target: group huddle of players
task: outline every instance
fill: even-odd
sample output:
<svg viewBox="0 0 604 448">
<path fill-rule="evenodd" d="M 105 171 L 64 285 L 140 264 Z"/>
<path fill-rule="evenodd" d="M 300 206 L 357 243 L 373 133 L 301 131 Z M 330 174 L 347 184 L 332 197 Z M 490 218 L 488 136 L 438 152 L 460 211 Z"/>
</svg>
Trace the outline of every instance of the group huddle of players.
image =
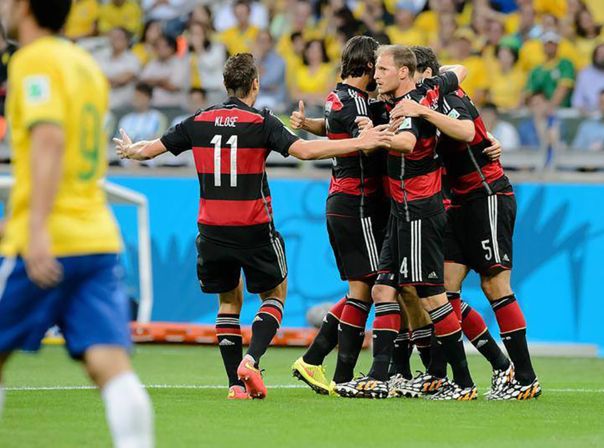
<svg viewBox="0 0 604 448">
<path fill-rule="evenodd" d="M 270 151 L 304 160 L 333 158 L 334 165 L 326 211 L 329 236 L 342 279 L 349 282 L 348 295 L 333 306 L 308 351 L 293 364 L 293 373 L 319 393 L 358 398 L 416 397 L 426 395 L 438 400 L 472 400 L 478 392 L 470 374 L 462 341 L 464 333 L 494 367 L 490 399 L 527 399 L 539 396 L 542 390 L 533 369 L 526 341 L 525 320 L 510 286 L 512 239 L 516 208 L 513 190 L 499 162 L 500 146 L 491 140 L 477 110 L 459 85 L 468 72 L 462 66 L 440 67 L 434 53 L 426 47 L 380 46 L 372 37 L 356 36 L 347 42 L 342 55 L 341 82 L 327 98 L 324 118 L 305 118 L 302 106 L 291 118 L 292 127 L 329 138 L 304 141 L 267 110 L 253 108 L 261 82 L 252 54 L 234 54 L 225 65 L 223 75 L 228 101 L 197 112 L 153 141 L 131 142 L 125 132 L 115 141 L 119 157 L 145 161 L 167 151 L 177 155 L 192 148 L 200 184 L 197 274 L 203 291 L 220 296 L 216 332 L 229 383 L 229 399 L 265 398 L 267 391 L 258 365 L 282 321 L 287 288 L 286 244 L 274 226 L 272 205 L 265 161 Z M 480 273 L 482 289 L 492 305 L 509 358 L 499 349 L 480 315 L 460 299 L 461 285 L 470 268 Z M 263 302 L 252 324 L 252 335 L 247 354 L 243 354 L 240 321 L 243 293 L 242 270 L 248 291 L 259 295 Z M 373 363 L 368 375 L 355 379 L 353 373 L 363 342 L 367 316 L 373 303 L 376 316 L 373 325 Z M 327 381 L 322 364 L 325 356 L 338 345 L 338 360 L 333 381 Z M 417 347 L 427 370 L 413 379 L 408 362 L 413 347 Z M 448 184 L 449 204 L 445 212 L 443 178 Z M 369 100 L 369 93 L 377 88 L 380 100 Z M 447 379 L 447 363 L 452 367 L 452 380 Z"/>
<path fill-rule="evenodd" d="M 428 47 L 379 46 L 371 37 L 359 36 L 348 41 L 342 56 L 342 81 L 327 98 L 324 119 L 306 119 L 303 107 L 291 116 L 292 127 L 336 139 L 355 137 L 363 127 L 387 123 L 396 134 L 388 151 L 358 152 L 335 158 L 326 212 L 329 237 L 342 279 L 349 281 L 349 293 L 331 308 L 310 348 L 292 365 L 293 375 L 307 383 L 315 392 L 354 398 L 425 397 L 436 400 L 471 400 L 477 398 L 477 389 L 470 374 L 462 342 L 462 332 L 492 365 L 493 375 L 488 400 L 527 399 L 539 396 L 542 391 L 533 369 L 526 342 L 526 323 L 509 284 L 512 265 L 512 240 L 516 209 L 513 189 L 499 162 L 500 148 L 490 137 L 476 107 L 460 87 L 457 73 L 440 67 L 434 52 Z M 470 268 L 480 273 L 482 289 L 493 307 L 509 359 L 493 340 L 482 317 L 460 298 L 461 285 Z M 367 317 L 372 303 L 376 306 L 373 328 L 373 362 L 368 375 L 354 379 L 353 372 L 362 346 Z M 333 381 L 326 380 L 322 360 L 338 345 L 339 349 Z M 414 345 L 418 350 L 427 372 L 412 376 L 409 361 Z M 378 99 L 369 99 L 377 82 Z M 447 379 L 447 363 L 452 367 L 453 379 Z"/>
</svg>

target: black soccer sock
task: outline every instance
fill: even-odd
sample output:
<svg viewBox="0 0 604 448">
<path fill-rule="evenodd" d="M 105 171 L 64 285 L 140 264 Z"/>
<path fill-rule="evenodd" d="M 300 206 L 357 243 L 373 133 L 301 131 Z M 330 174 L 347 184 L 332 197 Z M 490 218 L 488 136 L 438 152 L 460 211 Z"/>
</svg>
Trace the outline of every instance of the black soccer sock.
<svg viewBox="0 0 604 448">
<path fill-rule="evenodd" d="M 324 361 L 325 357 L 335 348 L 338 342 L 338 327 L 343 310 L 346 302 L 346 298 L 342 298 L 335 304 L 331 308 L 326 315 L 318 332 L 312 343 L 307 350 L 303 357 L 304 362 L 313 365 L 321 365 Z"/>
<path fill-rule="evenodd" d="M 410 342 L 409 329 L 407 328 L 402 328 L 394 341 L 393 354 L 388 375 L 391 377 L 397 374 L 401 375 L 406 379 L 411 379 L 412 377 L 410 363 L 410 359 L 413 348 Z"/>
<path fill-rule="evenodd" d="M 510 365 L 510 361 L 499 347 L 490 333 L 482 316 L 468 304 L 462 301 L 461 304 L 461 311 L 462 319 L 461 324 L 463 332 L 470 341 L 476 348 L 489 362 L 494 370 L 506 370 Z"/>
<path fill-rule="evenodd" d="M 425 368 L 428 369 L 431 361 L 431 356 L 433 337 L 433 325 L 429 323 L 429 325 L 422 327 L 416 329 L 412 331 L 411 336 L 411 343 L 417 347 L 421 361 Z"/>
<path fill-rule="evenodd" d="M 218 313 L 216 321 L 216 332 L 220 351 L 228 378 L 229 382 L 229 387 L 235 385 L 243 386 L 243 384 L 238 378 L 237 369 L 242 359 L 242 338 L 240 328 L 239 314 Z"/>
<path fill-rule="evenodd" d="M 437 342 L 441 345 L 447 361 L 451 366 L 455 383 L 462 387 L 469 387 L 473 385 L 473 381 L 470 374 L 466 357 L 463 345 L 463 335 L 460 324 L 451 304 L 447 303 L 429 312 L 430 316 L 434 325 L 434 331 L 437 338 Z"/>
<path fill-rule="evenodd" d="M 532 364 L 526 338 L 526 322 L 524 316 L 514 295 L 510 295 L 502 298 L 491 303 L 493 309 L 495 313 L 500 329 L 501 337 L 511 359 L 515 366 L 515 376 L 519 383 L 523 385 L 527 385 L 533 382 L 536 377 Z"/>
<path fill-rule="evenodd" d="M 394 341 L 400 329 L 400 305 L 396 302 L 389 302 L 385 303 L 377 303 L 375 306 L 375 316 L 373 327 L 373 363 L 368 376 L 379 381 L 384 381 L 388 380 L 388 370 L 393 351 Z"/>
<path fill-rule="evenodd" d="M 441 344 L 439 344 L 435 335 L 433 335 L 429 353 L 429 361 L 427 366 L 427 373 L 434 376 L 439 378 L 443 378 L 447 376 L 447 361 L 443 350 Z"/>
<path fill-rule="evenodd" d="M 336 367 L 333 380 L 337 384 L 351 381 L 354 375 L 354 371 L 365 337 L 365 326 L 371 303 L 367 303 L 353 298 L 348 298 L 341 315 L 338 336 L 338 343 L 339 347 Z"/>
<path fill-rule="evenodd" d="M 253 358 L 257 367 L 261 359 L 280 326 L 283 314 L 283 303 L 276 298 L 269 298 L 264 300 L 252 324 L 252 334 L 250 343 L 247 354 Z"/>
</svg>

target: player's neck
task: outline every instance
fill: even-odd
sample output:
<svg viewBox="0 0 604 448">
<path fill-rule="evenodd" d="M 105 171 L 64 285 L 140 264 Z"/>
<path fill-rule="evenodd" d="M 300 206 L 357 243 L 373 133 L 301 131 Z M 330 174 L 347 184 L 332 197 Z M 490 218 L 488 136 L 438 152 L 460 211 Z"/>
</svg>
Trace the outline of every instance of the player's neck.
<svg viewBox="0 0 604 448">
<path fill-rule="evenodd" d="M 363 76 L 364 77 L 349 77 L 343 80 L 343 83 L 350 86 L 354 87 L 365 92 L 367 92 L 367 88 L 368 82 L 367 78 Z"/>
<path fill-rule="evenodd" d="M 50 31 L 45 29 L 41 28 L 30 21 L 26 19 L 21 24 L 19 28 L 19 40 L 20 48 L 30 44 L 39 39 L 53 35 Z"/>
<path fill-rule="evenodd" d="M 253 107 L 254 101 L 255 103 L 255 99 L 252 95 L 242 98 L 237 98 L 237 99 L 245 104 L 250 107 Z"/>
<path fill-rule="evenodd" d="M 398 87 L 394 93 L 395 98 L 399 98 L 403 96 L 416 88 L 416 86 L 412 78 L 407 78 L 403 80 L 402 80 Z"/>
</svg>

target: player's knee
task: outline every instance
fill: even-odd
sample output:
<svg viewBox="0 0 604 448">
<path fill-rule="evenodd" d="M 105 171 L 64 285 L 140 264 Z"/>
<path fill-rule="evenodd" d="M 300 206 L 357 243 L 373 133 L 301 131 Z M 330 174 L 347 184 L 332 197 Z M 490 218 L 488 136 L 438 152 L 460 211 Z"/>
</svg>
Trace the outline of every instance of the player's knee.
<svg viewBox="0 0 604 448">
<path fill-rule="evenodd" d="M 349 297 L 366 302 L 371 302 L 372 298 L 372 286 L 365 282 L 361 281 L 349 281 Z"/>
<path fill-rule="evenodd" d="M 132 370 L 128 355 L 123 348 L 117 347 L 95 346 L 87 350 L 84 356 L 85 369 L 91 380 L 101 388 L 114 377 L 125 372 Z"/>
<path fill-rule="evenodd" d="M 259 294 L 263 301 L 270 298 L 277 299 L 283 303 L 285 303 L 287 291 L 287 279 L 286 279 L 274 288 L 268 291 Z"/>
<path fill-rule="evenodd" d="M 511 290 L 509 271 L 500 271 L 489 275 L 481 275 L 481 288 L 486 297 L 491 301 L 496 300 L 502 297 L 512 294 L 512 288 Z"/>
<path fill-rule="evenodd" d="M 374 303 L 395 302 L 397 293 L 396 289 L 389 286 L 383 285 L 374 285 L 372 289 L 371 294 Z"/>
</svg>

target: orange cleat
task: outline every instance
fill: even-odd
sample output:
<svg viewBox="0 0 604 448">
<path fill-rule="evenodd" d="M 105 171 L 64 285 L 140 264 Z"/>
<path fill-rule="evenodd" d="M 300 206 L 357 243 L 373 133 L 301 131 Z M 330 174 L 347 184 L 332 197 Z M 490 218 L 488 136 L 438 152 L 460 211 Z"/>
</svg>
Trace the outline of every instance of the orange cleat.
<svg viewBox="0 0 604 448">
<path fill-rule="evenodd" d="M 237 374 L 240 380 L 244 382 L 247 392 L 252 399 L 264 399 L 267 394 L 267 390 L 264 384 L 261 372 L 260 370 L 254 367 L 254 362 L 252 358 L 246 355 L 240 364 L 237 370 Z"/>
<path fill-rule="evenodd" d="M 227 397 L 228 400 L 248 400 L 252 398 L 250 396 L 244 387 L 238 385 L 234 385 L 229 388 L 229 391 Z"/>
</svg>

